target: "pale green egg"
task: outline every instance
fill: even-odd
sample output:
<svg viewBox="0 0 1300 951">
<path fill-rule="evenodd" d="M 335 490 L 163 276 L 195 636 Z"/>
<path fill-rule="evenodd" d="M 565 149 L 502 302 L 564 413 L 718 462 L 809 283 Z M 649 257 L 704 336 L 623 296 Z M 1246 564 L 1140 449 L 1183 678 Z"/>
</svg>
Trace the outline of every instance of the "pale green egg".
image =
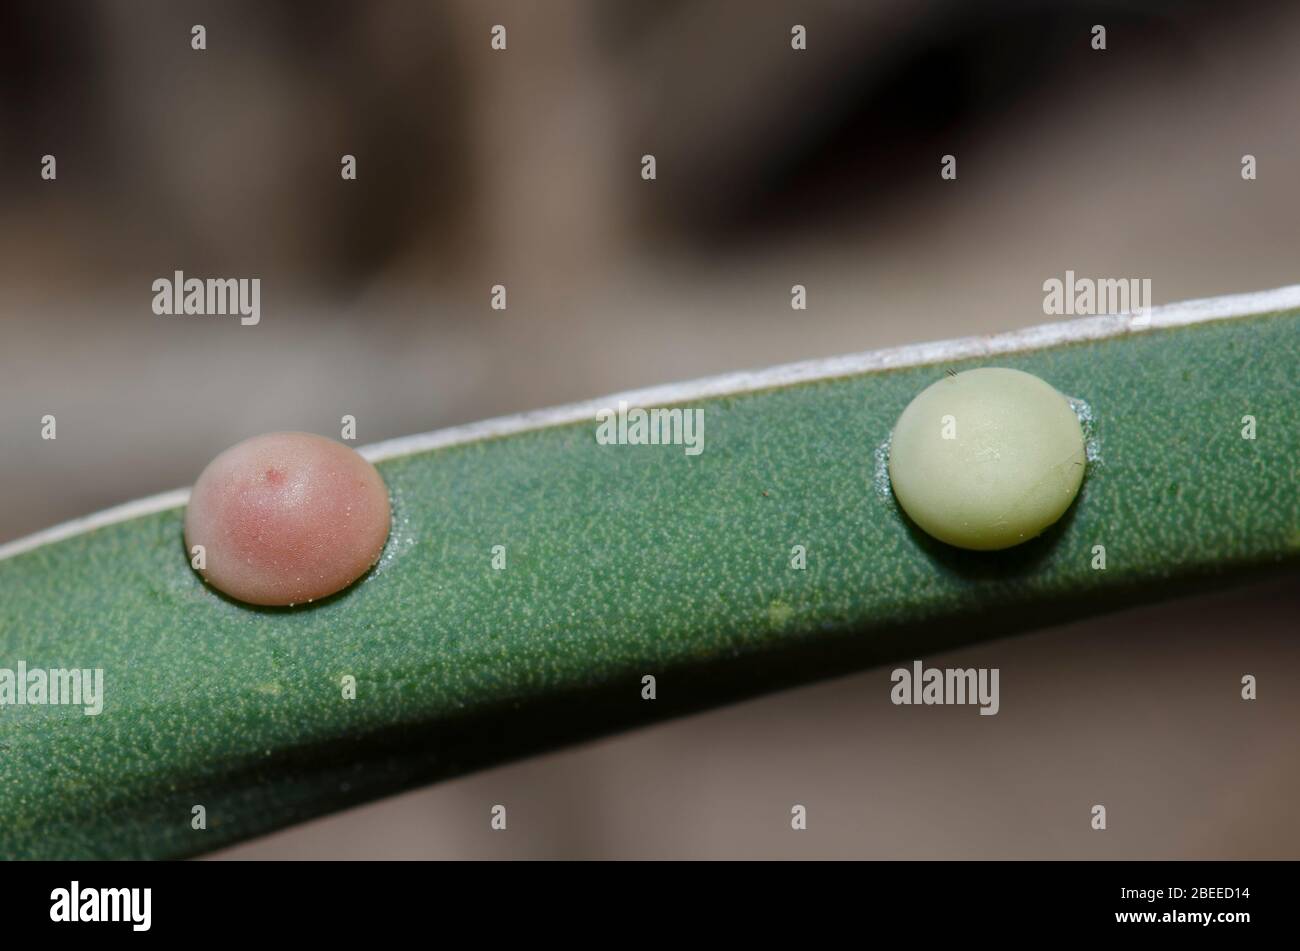
<svg viewBox="0 0 1300 951">
<path fill-rule="evenodd" d="M 889 452 L 889 473 L 894 494 L 907 515 L 929 535 L 958 547 L 981 550 L 1007 549 L 1036 537 L 1062 517 L 1077 495 L 1086 469 L 1085 442 L 1080 422 L 1066 398 L 1043 379 L 1009 368 L 982 368 L 944 377 L 921 392 L 902 412 L 893 431 Z"/>
</svg>

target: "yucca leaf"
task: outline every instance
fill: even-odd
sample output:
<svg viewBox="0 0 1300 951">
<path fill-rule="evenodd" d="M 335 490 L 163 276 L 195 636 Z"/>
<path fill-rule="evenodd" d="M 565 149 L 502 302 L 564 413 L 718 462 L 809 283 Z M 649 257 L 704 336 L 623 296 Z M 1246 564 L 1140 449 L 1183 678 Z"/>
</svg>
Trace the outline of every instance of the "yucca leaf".
<svg viewBox="0 0 1300 951">
<path fill-rule="evenodd" d="M 0 856 L 166 857 L 191 855 L 379 796 L 569 742 L 772 689 L 1132 603 L 1295 566 L 1300 556 L 1296 360 L 1300 335 L 1300 287 L 1159 309 L 1142 330 L 1126 318 L 1093 318 L 997 337 L 905 348 L 630 394 L 629 404 L 704 409 L 704 452 L 692 457 L 679 446 L 597 445 L 594 412 L 616 398 L 372 447 L 394 499 L 394 529 L 381 564 L 357 586 L 322 603 L 291 609 L 253 609 L 214 594 L 189 567 L 181 538 L 183 493 L 144 502 L 0 548 L 0 668 L 104 668 L 106 694 L 98 717 L 71 706 L 0 706 Z M 908 400 L 943 373 L 987 364 L 1031 371 L 1089 407 L 1095 452 L 1079 500 L 1063 520 L 1038 541 L 1000 553 L 960 552 L 933 541 L 906 522 L 880 478 L 878 452 Z M 195 805 L 205 807 L 207 829 L 191 828 Z M 643 699 L 643 677 L 654 676 L 656 700 Z M 343 677 L 355 677 L 356 699 L 343 698 Z M 1244 416 L 1255 418 L 1256 439 L 1243 438 Z M 806 569 L 792 567 L 795 545 L 806 551 Z M 504 546 L 505 569 L 492 567 L 494 546 Z M 1095 546 L 1105 546 L 1105 570 L 1096 569 Z"/>
</svg>

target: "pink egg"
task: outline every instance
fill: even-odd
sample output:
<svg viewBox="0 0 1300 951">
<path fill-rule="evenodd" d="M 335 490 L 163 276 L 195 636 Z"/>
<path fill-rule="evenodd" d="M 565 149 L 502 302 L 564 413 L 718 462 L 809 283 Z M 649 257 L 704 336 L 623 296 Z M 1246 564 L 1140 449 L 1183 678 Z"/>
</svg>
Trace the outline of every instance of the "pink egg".
<svg viewBox="0 0 1300 951">
<path fill-rule="evenodd" d="M 205 580 L 230 597 L 256 605 L 291 605 L 328 597 L 359 579 L 379 558 L 390 530 L 391 512 L 387 488 L 376 468 L 352 449 L 334 441 L 308 433 L 282 432 L 252 437 L 220 453 L 201 473 L 190 497 L 185 524 L 186 549 L 193 554 L 195 545 L 203 546 L 204 567 L 200 569 Z"/>
</svg>

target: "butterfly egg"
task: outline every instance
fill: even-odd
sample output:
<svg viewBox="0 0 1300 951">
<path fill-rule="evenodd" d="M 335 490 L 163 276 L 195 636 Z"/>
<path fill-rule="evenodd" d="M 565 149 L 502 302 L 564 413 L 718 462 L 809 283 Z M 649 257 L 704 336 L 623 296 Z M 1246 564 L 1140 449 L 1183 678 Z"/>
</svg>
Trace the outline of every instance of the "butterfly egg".
<svg viewBox="0 0 1300 951">
<path fill-rule="evenodd" d="M 362 576 L 379 558 L 390 530 L 391 514 L 387 488 L 376 468 L 352 449 L 328 439 L 307 433 L 283 432 L 252 437 L 220 453 L 201 473 L 191 494 L 185 518 L 186 549 L 193 555 L 197 546 L 204 546 L 199 570 L 207 582 L 231 597 L 255 605 L 288 605 L 320 599 L 340 591 Z"/>
<path fill-rule="evenodd" d="M 966 549 L 993 550 L 1008 548 L 1033 539 L 1061 518 L 1076 497 L 1085 471 L 1085 442 L 1079 420 L 1064 395 L 1035 375 L 1008 368 L 981 368 L 943 377 L 917 395 L 901 414 L 890 438 L 889 479 L 900 506 L 921 529 L 943 542 Z"/>
</svg>

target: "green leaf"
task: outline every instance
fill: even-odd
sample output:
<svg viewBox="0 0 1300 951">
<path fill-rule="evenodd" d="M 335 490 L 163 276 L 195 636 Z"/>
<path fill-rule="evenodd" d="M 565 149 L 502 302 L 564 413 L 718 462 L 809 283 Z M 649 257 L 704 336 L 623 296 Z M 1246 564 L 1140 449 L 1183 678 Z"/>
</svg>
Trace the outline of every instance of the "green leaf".
<svg viewBox="0 0 1300 951">
<path fill-rule="evenodd" d="M 690 457 L 681 446 L 601 446 L 595 441 L 594 404 L 374 448 L 394 501 L 394 529 L 381 564 L 354 588 L 314 606 L 252 609 L 210 591 L 187 564 L 177 495 L 0 549 L 0 667 L 104 669 L 103 713 L 90 717 L 74 706 L 0 706 L 0 856 L 162 857 L 191 855 L 395 791 L 592 736 L 809 680 L 1294 565 L 1300 557 L 1296 367 L 1300 295 L 1290 290 L 1162 310 L 1147 330 L 1131 331 L 1125 318 L 1095 318 L 1002 337 L 919 347 L 653 391 L 631 400 L 642 405 L 680 404 L 705 410 L 704 452 Z M 908 523 L 879 479 L 877 455 L 902 407 L 947 368 L 1011 366 L 1037 374 L 1090 409 L 1094 458 L 1075 506 L 1046 536 L 1004 553 L 961 552 L 933 541 Z M 807 569 L 791 568 L 792 546 L 805 546 Z M 642 700 L 643 676 L 655 676 L 657 700 Z M 505 545 L 506 569 L 491 567 L 494 545 Z M 191 828 L 194 806 L 205 807 L 207 829 Z M 1257 439 L 1242 439 L 1245 415 L 1256 418 Z M 1094 545 L 1106 546 L 1106 570 L 1094 570 Z M 356 699 L 343 699 L 343 677 L 356 677 Z"/>
</svg>

